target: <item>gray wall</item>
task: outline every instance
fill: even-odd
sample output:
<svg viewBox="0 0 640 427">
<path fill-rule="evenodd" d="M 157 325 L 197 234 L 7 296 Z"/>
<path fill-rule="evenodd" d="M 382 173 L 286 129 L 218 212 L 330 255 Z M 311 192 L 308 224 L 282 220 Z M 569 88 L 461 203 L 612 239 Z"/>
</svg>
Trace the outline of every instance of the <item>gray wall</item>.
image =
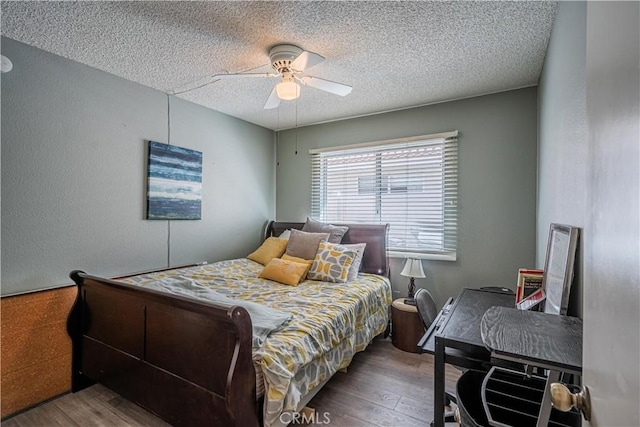
<svg viewBox="0 0 640 427">
<path fill-rule="evenodd" d="M 539 85 L 538 203 L 536 265 L 542 269 L 544 265 L 550 223 L 561 223 L 583 228 L 586 223 L 588 176 L 587 160 L 588 156 L 586 114 L 586 40 L 586 2 L 560 2 Z M 582 313 L 583 250 L 584 238 L 581 238 L 575 265 L 575 279 L 572 286 L 569 313 L 578 315 Z"/>
<path fill-rule="evenodd" d="M 14 67 L 10 73 L 2 74 L 1 241 L 2 272 L 1 279 L 3 295 L 69 284 L 68 274 L 71 269 L 83 269 L 90 273 L 108 276 L 204 260 L 210 261 L 244 255 L 259 245 L 263 223 L 275 215 L 275 145 L 272 131 L 175 98 L 171 98 L 171 144 L 203 151 L 203 209 L 200 221 L 145 221 L 146 155 L 147 139 L 168 143 L 167 96 L 163 93 L 2 37 L 2 53 L 13 61 Z"/>
<path fill-rule="evenodd" d="M 535 262 L 535 247 L 537 107 L 537 92 L 535 87 L 491 95 L 371 116 L 283 131 L 278 135 L 277 200 L 277 216 L 279 220 L 304 221 L 310 210 L 310 168 L 309 149 L 459 130 L 459 227 L 458 260 L 454 262 L 425 260 L 423 263 L 427 279 L 416 279 L 416 285 L 428 289 L 440 305 L 447 297 L 456 295 L 462 287 L 503 286 L 515 288 L 518 267 L 533 267 Z M 402 259 L 392 259 L 392 285 L 397 292 L 394 296 L 405 296 L 408 279 L 398 275 L 402 268 Z"/>
</svg>

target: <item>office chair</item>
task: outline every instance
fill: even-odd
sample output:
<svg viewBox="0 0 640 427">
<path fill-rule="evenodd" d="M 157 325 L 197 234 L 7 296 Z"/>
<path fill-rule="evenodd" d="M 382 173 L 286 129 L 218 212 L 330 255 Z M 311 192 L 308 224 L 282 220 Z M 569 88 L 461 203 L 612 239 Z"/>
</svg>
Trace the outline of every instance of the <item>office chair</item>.
<svg viewBox="0 0 640 427">
<path fill-rule="evenodd" d="M 428 329 L 437 316 L 439 312 L 431 294 L 426 290 L 420 287 L 415 293 L 414 297 L 418 314 L 425 328 Z M 455 396 L 449 392 L 445 392 L 445 403 L 448 407 L 452 402 L 458 404 Z M 454 411 L 445 413 L 445 422 L 455 422 Z"/>
</svg>

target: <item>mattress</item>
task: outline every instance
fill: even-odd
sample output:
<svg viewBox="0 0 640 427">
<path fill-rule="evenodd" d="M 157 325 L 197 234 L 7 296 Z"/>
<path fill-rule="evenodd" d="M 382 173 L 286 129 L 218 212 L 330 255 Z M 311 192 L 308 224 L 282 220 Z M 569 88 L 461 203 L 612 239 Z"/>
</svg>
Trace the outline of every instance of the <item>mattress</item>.
<svg viewBox="0 0 640 427">
<path fill-rule="evenodd" d="M 253 350 L 258 396 L 265 395 L 264 426 L 277 425 L 281 413 L 295 411 L 304 396 L 339 370 L 347 366 L 356 352 L 364 350 L 370 341 L 386 329 L 388 321 L 388 308 L 392 301 L 390 281 L 386 278 L 378 275 L 360 274 L 357 279 L 344 283 L 335 283 L 305 280 L 296 287 L 285 285 L 258 277 L 263 268 L 261 264 L 243 258 L 181 269 L 171 270 L 132 277 L 122 280 L 127 283 L 143 286 L 162 279 L 173 277 L 188 278 L 230 298 L 256 302 L 280 311 L 293 313 L 293 319 L 281 329 L 270 334 L 262 346 Z"/>
</svg>

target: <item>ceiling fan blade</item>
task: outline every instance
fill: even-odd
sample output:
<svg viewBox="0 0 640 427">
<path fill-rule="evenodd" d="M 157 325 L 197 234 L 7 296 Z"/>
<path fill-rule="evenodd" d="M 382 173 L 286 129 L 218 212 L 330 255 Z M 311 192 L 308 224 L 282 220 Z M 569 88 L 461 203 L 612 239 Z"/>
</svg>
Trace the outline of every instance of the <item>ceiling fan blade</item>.
<svg viewBox="0 0 640 427">
<path fill-rule="evenodd" d="M 290 68 L 298 72 L 302 72 L 324 61 L 326 59 L 318 54 L 308 51 L 304 51 L 291 63 Z"/>
<path fill-rule="evenodd" d="M 343 96 L 347 95 L 352 91 L 352 87 L 350 86 L 339 83 L 310 76 L 306 76 L 302 77 L 296 77 L 303 85 L 312 87 L 338 95 Z"/>
<path fill-rule="evenodd" d="M 276 108 L 278 107 L 280 103 L 280 99 L 277 94 L 275 86 L 272 91 L 264 105 L 264 109 L 271 109 Z"/>
<path fill-rule="evenodd" d="M 210 78 L 217 79 L 230 79 L 250 77 L 257 78 L 262 78 L 277 77 L 281 75 L 277 73 L 240 73 L 230 74 L 222 73 L 220 74 L 215 74 Z"/>
</svg>

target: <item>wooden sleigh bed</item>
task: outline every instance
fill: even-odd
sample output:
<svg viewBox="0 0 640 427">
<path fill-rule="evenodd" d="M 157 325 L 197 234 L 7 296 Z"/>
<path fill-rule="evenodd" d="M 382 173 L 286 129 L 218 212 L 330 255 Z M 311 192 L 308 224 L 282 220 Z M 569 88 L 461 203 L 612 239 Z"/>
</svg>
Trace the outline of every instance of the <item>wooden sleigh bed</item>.
<svg viewBox="0 0 640 427">
<path fill-rule="evenodd" d="M 205 302 L 94 276 L 75 270 L 70 275 L 78 287 L 78 295 L 68 319 L 68 331 L 72 341 L 72 391 L 76 392 L 97 382 L 104 385 L 175 426 L 258 426 L 263 424 L 263 397 L 256 398 L 256 374 L 252 357 L 252 325 L 249 313 L 242 307 Z M 389 277 L 389 265 L 386 252 L 388 225 L 345 224 L 350 227 L 341 243 L 367 243 L 360 272 Z M 267 225 L 266 236 L 279 236 L 285 229 L 302 228 L 303 223 L 272 222 Z M 318 387 L 304 399 L 305 403 L 318 391 Z"/>
</svg>

